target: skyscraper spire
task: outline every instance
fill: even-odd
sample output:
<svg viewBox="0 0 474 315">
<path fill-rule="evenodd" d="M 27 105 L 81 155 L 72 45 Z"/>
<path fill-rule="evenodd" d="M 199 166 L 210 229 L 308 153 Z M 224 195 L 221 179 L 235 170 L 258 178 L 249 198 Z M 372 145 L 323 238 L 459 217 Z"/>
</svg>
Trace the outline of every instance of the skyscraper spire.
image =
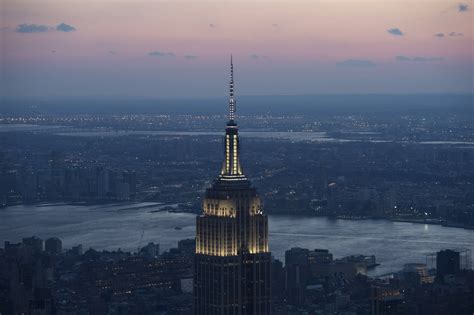
<svg viewBox="0 0 474 315">
<path fill-rule="evenodd" d="M 233 70 L 233 66 L 232 55 L 231 53 L 230 66 L 230 81 L 229 83 L 230 87 L 229 110 L 229 123 L 233 123 L 235 119 L 236 101 L 235 103 L 234 94 L 234 87 Z"/>
<path fill-rule="evenodd" d="M 235 116 L 236 102 L 234 98 L 234 89 L 233 66 L 232 54 L 231 56 L 230 63 L 229 100 L 229 119 L 227 123 L 225 139 L 225 157 L 220 176 L 220 179 L 226 181 L 245 181 L 247 180 L 241 169 L 239 158 L 239 150 L 238 127 L 235 121 Z"/>
</svg>

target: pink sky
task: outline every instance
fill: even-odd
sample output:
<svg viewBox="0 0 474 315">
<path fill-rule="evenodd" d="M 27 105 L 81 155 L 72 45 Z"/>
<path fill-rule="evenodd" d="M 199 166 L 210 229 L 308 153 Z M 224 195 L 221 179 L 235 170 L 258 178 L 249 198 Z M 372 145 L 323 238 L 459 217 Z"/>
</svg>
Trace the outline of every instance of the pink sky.
<svg viewBox="0 0 474 315">
<path fill-rule="evenodd" d="M 3 0 L 0 25 L 4 94 L 8 96 L 32 96 L 36 97 L 106 95 L 161 97 L 186 97 L 219 96 L 225 93 L 229 54 L 234 53 L 238 94 L 387 93 L 448 92 L 473 92 L 473 53 L 472 20 L 473 1 L 401 0 L 383 1 L 333 0 L 311 1 L 137 1 L 93 0 L 33 1 Z M 45 32 L 17 29 L 23 23 L 49 27 Z M 74 27 L 75 31 L 63 32 L 53 29 L 62 22 Z M 404 35 L 389 34 L 388 29 L 398 28 Z"/>
</svg>

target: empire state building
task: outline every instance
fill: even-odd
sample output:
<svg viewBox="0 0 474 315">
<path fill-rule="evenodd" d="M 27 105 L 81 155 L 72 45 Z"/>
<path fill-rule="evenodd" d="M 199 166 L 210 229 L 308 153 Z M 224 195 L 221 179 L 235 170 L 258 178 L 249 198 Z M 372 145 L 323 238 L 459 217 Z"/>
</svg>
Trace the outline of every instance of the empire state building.
<svg viewBox="0 0 474 315">
<path fill-rule="evenodd" d="M 230 83 L 229 116 L 225 131 L 224 146 L 224 159 L 221 171 L 211 187 L 206 190 L 202 214 L 196 218 L 196 248 L 194 290 L 194 313 L 198 315 L 207 314 L 270 314 L 270 265 L 271 255 L 268 248 L 268 218 L 263 213 L 261 202 L 255 189 L 244 174 L 239 159 L 239 144 L 238 127 L 235 119 L 236 109 L 236 102 L 234 98 L 234 89 L 233 66 L 231 56 Z"/>
</svg>

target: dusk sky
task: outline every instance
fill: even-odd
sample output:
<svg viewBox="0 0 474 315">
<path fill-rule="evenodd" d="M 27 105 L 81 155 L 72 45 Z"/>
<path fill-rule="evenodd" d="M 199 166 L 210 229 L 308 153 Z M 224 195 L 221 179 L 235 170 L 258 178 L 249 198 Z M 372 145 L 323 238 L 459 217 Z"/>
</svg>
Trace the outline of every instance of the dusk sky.
<svg viewBox="0 0 474 315">
<path fill-rule="evenodd" d="M 91 96 L 173 98 L 226 96 L 230 53 L 234 55 L 236 93 L 242 95 L 377 93 L 473 93 L 473 17 L 474 1 L 431 0 L 425 1 L 409 0 L 375 1 L 350 0 L 233 2 L 229 1 L 128 1 L 102 0 L 34 1 L 2 0 L 0 16 L 2 95 L 14 98 L 87 97 Z"/>
</svg>

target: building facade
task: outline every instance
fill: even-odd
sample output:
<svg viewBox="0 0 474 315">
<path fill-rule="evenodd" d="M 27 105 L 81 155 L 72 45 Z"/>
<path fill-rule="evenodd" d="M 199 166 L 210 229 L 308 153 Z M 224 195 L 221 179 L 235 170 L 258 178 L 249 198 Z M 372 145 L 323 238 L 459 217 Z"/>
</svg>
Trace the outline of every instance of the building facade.
<svg viewBox="0 0 474 315">
<path fill-rule="evenodd" d="M 196 252 L 194 276 L 194 314 L 270 314 L 270 270 L 271 256 L 268 246 L 268 218 L 263 212 L 261 202 L 256 190 L 244 174 L 239 161 L 239 144 L 238 127 L 235 120 L 236 104 L 234 97 L 233 65 L 231 57 L 230 93 L 229 106 L 229 119 L 226 126 L 224 142 L 225 153 L 223 165 L 219 175 L 211 187 L 206 190 L 203 206 L 203 212 L 196 220 Z"/>
</svg>

